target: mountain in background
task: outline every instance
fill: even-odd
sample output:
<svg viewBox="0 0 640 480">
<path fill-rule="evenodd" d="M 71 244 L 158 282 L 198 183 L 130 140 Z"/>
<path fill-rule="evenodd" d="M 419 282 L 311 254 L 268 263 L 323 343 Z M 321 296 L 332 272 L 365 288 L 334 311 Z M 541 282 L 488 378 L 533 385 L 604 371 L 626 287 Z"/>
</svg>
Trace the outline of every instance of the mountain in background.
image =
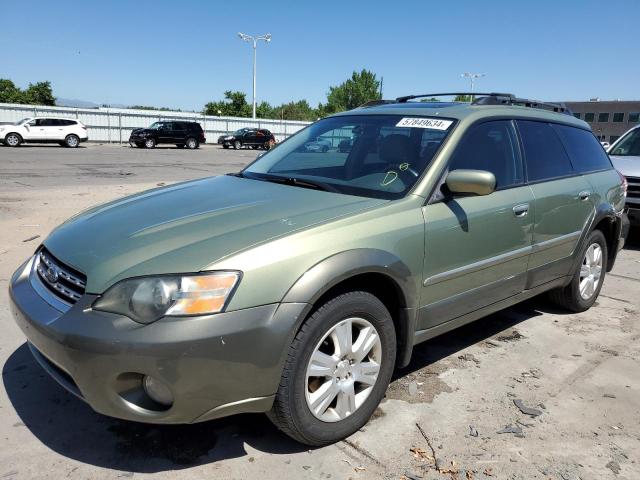
<svg viewBox="0 0 640 480">
<path fill-rule="evenodd" d="M 75 108 L 85 108 L 98 109 L 103 105 L 92 102 L 83 100 L 75 99 L 71 99 L 56 97 L 56 105 L 59 106 Z M 129 106 L 121 104 L 110 104 L 109 106 L 113 108 L 129 108 Z"/>
</svg>

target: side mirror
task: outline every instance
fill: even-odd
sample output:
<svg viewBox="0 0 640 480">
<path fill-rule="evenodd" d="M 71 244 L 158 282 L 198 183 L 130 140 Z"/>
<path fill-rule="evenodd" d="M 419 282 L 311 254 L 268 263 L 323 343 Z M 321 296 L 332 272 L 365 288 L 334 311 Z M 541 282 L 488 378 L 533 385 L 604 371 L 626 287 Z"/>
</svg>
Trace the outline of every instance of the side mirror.
<svg viewBox="0 0 640 480">
<path fill-rule="evenodd" d="M 486 195 L 490 194 L 495 191 L 496 181 L 494 174 L 490 172 L 481 170 L 470 170 L 460 169 L 451 171 L 447 176 L 446 180 L 446 184 L 449 190 L 453 193 L 465 194 Z"/>
</svg>

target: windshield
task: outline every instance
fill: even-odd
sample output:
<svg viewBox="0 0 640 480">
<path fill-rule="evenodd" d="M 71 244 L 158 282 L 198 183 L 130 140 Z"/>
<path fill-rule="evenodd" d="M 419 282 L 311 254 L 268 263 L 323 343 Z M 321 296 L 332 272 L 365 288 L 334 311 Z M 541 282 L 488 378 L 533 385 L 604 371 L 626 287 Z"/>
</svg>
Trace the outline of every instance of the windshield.
<svg viewBox="0 0 640 480">
<path fill-rule="evenodd" d="M 164 127 L 165 125 L 165 123 L 161 122 L 155 122 L 148 128 L 150 129 L 154 129 L 158 130 Z"/>
<path fill-rule="evenodd" d="M 625 135 L 617 144 L 610 153 L 610 155 L 619 156 L 640 156 L 640 128 L 636 128 Z"/>
<path fill-rule="evenodd" d="M 339 193 L 387 199 L 401 198 L 408 192 L 431 162 L 435 154 L 453 126 L 454 120 L 424 117 L 403 117 L 399 115 L 353 115 L 326 118 L 311 125 L 288 139 L 276 148 L 261 157 L 242 172 L 245 177 L 266 180 L 274 179 L 305 180 Z"/>
<path fill-rule="evenodd" d="M 240 129 L 234 132 L 234 135 L 237 136 L 242 135 L 245 131 L 249 130 L 245 128 L 241 129 Z"/>
<path fill-rule="evenodd" d="M 20 125 L 25 122 L 31 119 L 30 117 L 26 117 L 28 118 L 24 118 L 19 121 L 14 123 L 13 125 Z"/>
</svg>

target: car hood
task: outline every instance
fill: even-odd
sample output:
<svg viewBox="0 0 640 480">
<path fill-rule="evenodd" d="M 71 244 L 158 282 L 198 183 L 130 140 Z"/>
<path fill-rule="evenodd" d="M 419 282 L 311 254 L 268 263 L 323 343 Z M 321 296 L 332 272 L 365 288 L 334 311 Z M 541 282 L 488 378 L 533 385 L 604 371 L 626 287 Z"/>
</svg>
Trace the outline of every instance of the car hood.
<svg viewBox="0 0 640 480">
<path fill-rule="evenodd" d="M 133 133 L 138 134 L 142 134 L 151 133 L 153 130 L 146 128 L 137 128 L 133 130 L 132 131 L 132 135 Z"/>
<path fill-rule="evenodd" d="M 635 177 L 640 178 L 640 156 L 610 156 L 613 164 L 616 169 L 625 176 L 630 177 Z"/>
<path fill-rule="evenodd" d="M 87 293 L 101 293 L 114 283 L 124 278 L 155 274 L 197 272 L 215 261 L 263 242 L 324 222 L 383 204 L 388 201 L 339 194 L 230 176 L 219 176 L 156 189 L 92 208 L 73 217 L 55 229 L 44 242 L 47 249 L 61 261 L 87 274 Z"/>
</svg>

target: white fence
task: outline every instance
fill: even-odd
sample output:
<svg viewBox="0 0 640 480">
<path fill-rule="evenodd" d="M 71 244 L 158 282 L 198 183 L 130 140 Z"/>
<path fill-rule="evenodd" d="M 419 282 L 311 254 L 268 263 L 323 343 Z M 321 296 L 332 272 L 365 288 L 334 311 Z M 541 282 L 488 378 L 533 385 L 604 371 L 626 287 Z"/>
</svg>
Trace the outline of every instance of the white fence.
<svg viewBox="0 0 640 480">
<path fill-rule="evenodd" d="M 77 119 L 87 126 L 90 141 L 96 141 L 108 143 L 126 143 L 132 130 L 136 128 L 146 127 L 155 121 L 166 120 L 179 120 L 196 121 L 200 123 L 207 138 L 207 143 L 216 143 L 218 136 L 230 133 L 240 128 L 247 127 L 264 128 L 270 130 L 279 142 L 306 126 L 309 122 L 281 120 L 209 116 L 191 112 L 136 110 L 132 109 L 110 108 L 89 109 L 83 108 L 59 107 L 0 103 L 0 123 L 15 122 L 27 117 L 44 116 L 51 116 Z"/>
</svg>

